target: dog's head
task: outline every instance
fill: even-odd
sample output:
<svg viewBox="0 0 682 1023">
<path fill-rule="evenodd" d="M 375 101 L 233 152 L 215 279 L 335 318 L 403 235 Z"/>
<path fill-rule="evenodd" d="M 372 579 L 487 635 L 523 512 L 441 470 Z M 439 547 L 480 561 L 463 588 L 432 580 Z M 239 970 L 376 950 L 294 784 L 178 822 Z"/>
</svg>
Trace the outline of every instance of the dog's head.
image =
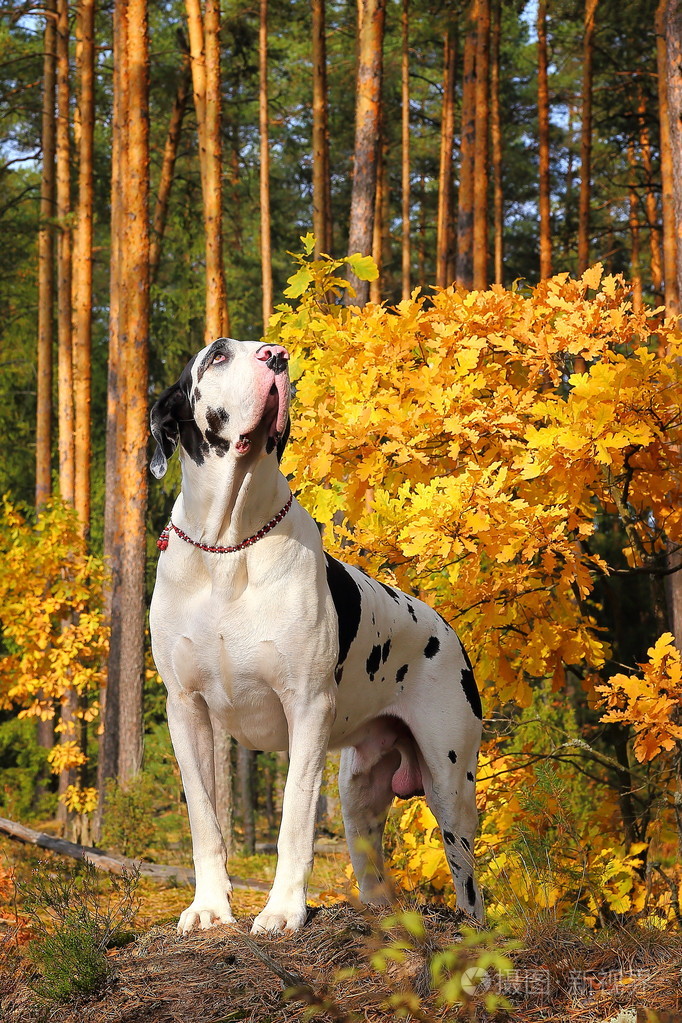
<svg viewBox="0 0 682 1023">
<path fill-rule="evenodd" d="M 149 465 L 152 472 L 159 479 L 166 473 L 168 459 L 179 443 L 193 461 L 200 465 L 210 456 L 224 457 L 229 451 L 234 458 L 260 458 L 275 452 L 280 460 L 289 435 L 289 415 L 290 387 L 287 368 L 288 352 L 282 346 L 220 338 L 210 344 L 190 360 L 177 382 L 163 392 L 151 411 L 151 432 L 158 445 Z"/>
</svg>

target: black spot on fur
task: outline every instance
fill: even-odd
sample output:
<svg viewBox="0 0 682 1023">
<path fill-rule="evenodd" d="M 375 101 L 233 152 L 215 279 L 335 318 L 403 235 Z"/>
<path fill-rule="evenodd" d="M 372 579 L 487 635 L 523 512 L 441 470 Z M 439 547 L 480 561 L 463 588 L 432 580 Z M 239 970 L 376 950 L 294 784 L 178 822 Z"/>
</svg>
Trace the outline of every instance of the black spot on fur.
<svg viewBox="0 0 682 1023">
<path fill-rule="evenodd" d="M 427 658 L 433 658 L 438 652 L 440 648 L 440 642 L 436 636 L 431 636 L 424 650 L 424 653 Z"/>
<path fill-rule="evenodd" d="M 391 640 L 389 637 L 384 644 L 382 648 L 381 659 L 384 664 L 388 658 L 390 652 L 391 644 Z"/>
<path fill-rule="evenodd" d="M 343 667 L 337 664 L 334 673 L 335 680 L 338 686 L 341 682 L 343 674 Z"/>
<path fill-rule="evenodd" d="M 229 450 L 230 446 L 230 441 L 220 436 L 211 429 L 207 429 L 205 435 L 207 441 L 211 449 L 213 449 L 219 457 L 223 457 Z"/>
<path fill-rule="evenodd" d="M 401 683 L 405 677 L 408 670 L 408 666 L 409 665 L 405 664 L 398 669 L 396 673 L 396 682 Z"/>
<path fill-rule="evenodd" d="M 471 707 L 474 714 L 478 719 L 482 719 L 482 707 L 479 693 L 477 688 L 471 663 L 469 658 L 460 640 L 460 647 L 467 667 L 461 670 L 461 684 L 467 700 Z"/>
<path fill-rule="evenodd" d="M 206 411 L 206 419 L 209 430 L 216 434 L 220 433 L 223 426 L 229 422 L 229 414 L 226 409 L 222 408 L 215 409 L 210 407 Z"/>
<path fill-rule="evenodd" d="M 467 779 L 471 782 L 475 781 L 474 780 L 474 776 L 472 772 L 468 771 L 466 775 Z"/>
<path fill-rule="evenodd" d="M 453 750 L 448 751 L 448 756 L 450 760 L 453 764 L 457 762 L 457 755 L 455 751 Z"/>
<path fill-rule="evenodd" d="M 192 385 L 192 369 L 196 356 L 187 363 L 177 382 L 164 390 L 151 410 L 150 419 L 151 432 L 158 445 L 149 465 L 156 478 L 161 478 L 167 470 L 167 461 L 180 443 L 188 455 L 197 465 L 201 465 L 208 450 L 208 446 L 194 418 L 190 397 Z"/>
<path fill-rule="evenodd" d="M 398 604 L 400 599 L 397 592 L 391 587 L 385 584 L 378 581 L 383 590 Z"/>
<path fill-rule="evenodd" d="M 408 599 L 407 604 L 408 611 L 414 622 L 417 623 L 418 619 L 412 604 Z"/>
<path fill-rule="evenodd" d="M 370 679 L 370 681 L 374 681 L 374 678 L 381 662 L 381 646 L 375 644 L 372 649 L 366 663 L 366 669 Z"/>
<path fill-rule="evenodd" d="M 357 634 L 361 617 L 361 596 L 359 587 L 341 563 L 325 553 L 327 581 L 338 619 L 338 631 L 339 645 L 338 666 L 342 665 L 346 659 L 351 645 Z"/>
<path fill-rule="evenodd" d="M 476 903 L 476 893 L 473 878 L 470 874 L 467 879 L 466 886 L 466 892 L 469 903 L 472 906 Z"/>
<path fill-rule="evenodd" d="M 447 830 L 443 831 L 443 835 L 445 843 L 451 845 L 455 844 L 456 840 L 454 834 L 451 832 Z"/>
</svg>

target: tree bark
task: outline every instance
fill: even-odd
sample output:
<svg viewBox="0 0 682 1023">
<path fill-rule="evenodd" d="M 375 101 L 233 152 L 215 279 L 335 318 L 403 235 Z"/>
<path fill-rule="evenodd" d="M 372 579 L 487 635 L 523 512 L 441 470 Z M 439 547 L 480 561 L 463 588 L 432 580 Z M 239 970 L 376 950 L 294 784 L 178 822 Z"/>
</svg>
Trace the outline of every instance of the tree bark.
<svg viewBox="0 0 682 1023">
<path fill-rule="evenodd" d="M 649 127 L 647 121 L 647 108 L 644 92 L 640 84 L 638 91 L 638 118 L 640 153 L 645 176 L 645 206 L 647 225 L 649 236 L 650 262 L 650 273 L 657 304 L 663 303 L 663 277 L 660 232 L 657 201 L 654 182 L 654 176 Z"/>
<path fill-rule="evenodd" d="M 488 282 L 488 219 L 487 215 L 489 120 L 489 82 L 490 0 L 478 0 L 477 19 L 476 80 L 476 116 L 474 162 L 473 275 L 474 289 L 485 290 Z"/>
<path fill-rule="evenodd" d="M 58 303 L 58 384 L 59 406 L 59 486 L 62 499 L 70 504 L 74 503 L 75 477 L 73 384 L 71 302 L 72 298 L 72 246 L 70 178 L 69 97 L 69 23 L 68 0 L 57 0 L 57 125 L 56 130 L 58 249 L 58 270 L 57 281 Z"/>
<path fill-rule="evenodd" d="M 581 161 L 578 236 L 578 273 L 582 274 L 589 266 L 591 182 L 592 105 L 593 58 L 594 44 L 595 18 L 598 0 L 585 0 L 584 15 L 583 48 L 582 111 L 581 120 Z"/>
<path fill-rule="evenodd" d="M 150 247 L 150 279 L 153 284 L 157 277 L 167 217 L 168 206 L 172 187 L 174 170 L 191 83 L 191 74 L 188 55 L 185 55 L 173 105 L 170 116 L 155 206 Z"/>
<path fill-rule="evenodd" d="M 330 254 L 332 249 L 332 236 L 329 140 L 325 12 L 325 0 L 312 0 L 312 49 L 313 71 L 313 230 L 315 237 L 315 258 L 319 258 L 322 252 Z"/>
<path fill-rule="evenodd" d="M 243 851 L 248 855 L 253 855 L 255 851 L 255 808 L 254 801 L 255 791 L 254 773 L 256 753 L 238 744 L 238 764 L 239 788 L 242 818 L 243 838 Z"/>
<path fill-rule="evenodd" d="M 214 728 L 214 753 L 216 813 L 226 847 L 226 851 L 228 858 L 232 852 L 233 838 L 233 808 L 232 785 L 232 740 L 222 727 Z"/>
<path fill-rule="evenodd" d="M 473 285 L 473 254 L 474 158 L 476 131 L 476 58 L 477 36 L 477 0 L 472 0 L 468 16 L 469 22 L 463 51 L 463 80 L 461 114 L 460 169 L 457 232 L 457 284 L 469 290 Z"/>
<path fill-rule="evenodd" d="M 267 0 L 260 0 L 259 37 L 259 127 L 260 149 L 260 241 L 261 263 L 263 331 L 267 329 L 269 319 L 272 314 L 272 297 L 273 291 L 271 245 L 269 133 L 268 104 L 268 55 Z"/>
<path fill-rule="evenodd" d="M 539 222 L 540 278 L 544 279 L 552 275 L 552 250 L 550 208 L 549 110 L 547 36 L 546 24 L 547 12 L 547 0 L 539 0 L 537 16 L 538 58 L 538 119 L 539 141 Z"/>
<path fill-rule="evenodd" d="M 665 19 L 668 97 L 668 120 L 670 131 L 670 142 L 673 185 L 673 200 L 675 231 L 675 259 L 678 296 L 682 294 L 682 5 L 681 0 L 668 0 L 666 8 Z"/>
<path fill-rule="evenodd" d="M 375 198 L 375 210 L 372 249 L 372 255 L 380 275 L 370 283 L 370 301 L 376 304 L 381 303 L 382 274 L 384 266 L 390 265 L 390 237 L 389 224 L 390 212 L 389 205 L 390 193 L 388 175 L 388 142 L 386 138 L 382 116 L 380 134 L 380 142 L 377 160 L 377 184 Z"/>
<path fill-rule="evenodd" d="M 493 194 L 494 254 L 493 264 L 495 284 L 503 284 L 504 245 L 504 208 L 502 162 L 502 136 L 500 106 L 500 51 L 501 29 L 501 0 L 494 0 L 492 10 L 490 105 Z"/>
<path fill-rule="evenodd" d="M 636 171 L 636 159 L 634 142 L 630 140 L 627 146 L 627 157 L 630 176 L 629 191 L 630 260 L 630 278 L 632 285 L 632 303 L 634 312 L 639 313 L 642 309 L 642 284 L 640 260 L 640 233 Z"/>
<path fill-rule="evenodd" d="M 402 0 L 401 29 L 401 206 L 402 225 L 401 246 L 401 296 L 404 301 L 410 297 L 411 285 L 411 249 L 410 226 L 410 125 L 409 48 L 409 0 Z"/>
<path fill-rule="evenodd" d="M 147 0 L 127 0 L 128 25 L 126 62 L 128 69 L 127 153 L 126 174 L 122 191 L 125 232 L 125 249 L 122 255 L 122 282 L 127 294 L 125 331 L 122 335 L 120 354 L 121 382 L 125 384 L 125 414 L 121 488 L 126 521 L 121 543 L 121 619 L 119 701 L 119 740 L 118 777 L 121 784 L 129 783 L 141 769 L 143 728 L 142 705 L 145 670 L 144 654 L 145 592 L 147 477 L 146 452 L 148 425 L 149 267 L 149 125 L 148 114 L 149 92 L 149 57 Z"/>
<path fill-rule="evenodd" d="M 220 78 L 220 0 L 206 0 L 204 16 L 198 0 L 186 0 L 194 101 L 198 130 L 205 238 L 206 278 L 205 282 L 206 306 L 205 342 L 229 334 L 229 321 L 223 259 L 222 229 L 221 118 Z"/>
<path fill-rule="evenodd" d="M 655 19 L 657 52 L 658 92 L 660 137 L 661 193 L 661 203 L 663 230 L 663 268 L 666 315 L 675 315 L 679 308 L 679 296 L 677 284 L 676 255 L 676 236 L 674 198 L 674 186 L 670 132 L 665 20 L 667 0 L 659 0 Z"/>
<path fill-rule="evenodd" d="M 36 437 L 36 481 L 35 496 L 36 506 L 40 507 L 51 494 L 52 359 L 54 332 L 54 233 L 53 222 L 55 214 L 55 90 L 56 68 L 56 25 L 55 0 L 47 0 L 44 37 L 42 113 L 42 163 L 39 234 L 38 239 L 38 329 L 37 362 Z"/>
<path fill-rule="evenodd" d="M 436 232 L 436 287 L 445 288 L 450 283 L 447 279 L 448 266 L 451 258 L 452 238 L 452 158 L 454 135 L 455 102 L 456 41 L 453 27 L 448 25 L 444 34 L 443 59 L 443 92 L 441 120 L 439 173 L 438 182 L 438 202 Z"/>
<path fill-rule="evenodd" d="M 79 84 L 79 118 L 80 122 L 78 187 L 73 272 L 73 365 L 74 387 L 75 473 L 75 505 L 82 533 L 87 537 L 90 529 L 90 475 L 91 453 L 90 418 L 91 394 L 91 351 L 93 271 L 92 255 L 93 233 L 94 177 L 93 167 L 95 110 L 94 105 L 94 30 L 95 0 L 79 0 L 77 22 L 77 43 L 76 56 Z"/>
<path fill-rule="evenodd" d="M 386 0 L 358 0 L 358 63 L 357 67 L 354 160 L 349 232 L 348 255 L 359 253 L 366 255 L 371 252 L 373 234 L 379 136 L 383 58 L 383 46 Z M 355 291 L 355 297 L 345 296 L 346 304 L 365 305 L 369 294 L 368 284 L 349 272 L 349 280 Z"/>
</svg>

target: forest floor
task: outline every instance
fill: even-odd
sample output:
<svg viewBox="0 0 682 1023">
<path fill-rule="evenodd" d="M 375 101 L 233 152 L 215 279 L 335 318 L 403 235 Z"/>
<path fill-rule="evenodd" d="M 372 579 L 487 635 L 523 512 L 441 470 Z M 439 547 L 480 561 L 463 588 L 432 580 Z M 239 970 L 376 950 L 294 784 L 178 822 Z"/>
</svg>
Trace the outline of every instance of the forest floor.
<svg viewBox="0 0 682 1023">
<path fill-rule="evenodd" d="M 139 881 L 140 907 L 134 933 L 123 947 L 109 950 L 107 980 L 95 995 L 49 1003 L 36 993 L 36 968 L 26 955 L 28 931 L 12 927 L 13 914 L 18 911 L 21 922 L 21 877 L 39 867 L 53 872 L 63 869 L 63 860 L 0 839 L 0 865 L 16 872 L 19 898 L 6 890 L 4 908 L 0 897 L 0 1019 L 2 1023 L 304 1023 L 306 1020 L 367 1023 L 408 1018 L 429 1022 L 464 1018 L 505 1023 L 513 1020 L 535 1023 L 682 1023 L 682 936 L 643 928 L 571 932 L 547 920 L 520 928 L 515 941 L 496 936 L 492 945 L 464 950 L 459 918 L 448 908 L 421 907 L 425 938 L 411 940 L 403 929 L 346 901 L 313 906 L 307 926 L 300 933 L 254 939 L 248 934 L 253 917 L 265 903 L 264 891 L 235 890 L 234 907 L 237 927 L 220 927 L 183 937 L 176 936 L 175 919 L 188 902 L 189 889 Z M 442 949 L 457 949 L 459 976 L 477 957 L 492 949 L 494 964 L 476 974 L 460 1008 L 444 1005 L 432 985 L 430 963 Z M 329 892 L 316 902 L 334 899 L 333 891 L 342 891 L 345 858 L 341 854 L 318 856 L 312 884 Z M 247 875 L 256 867 L 261 880 L 273 876 L 274 856 L 240 861 L 237 873 Z M 399 960 L 398 943 L 413 946 L 403 950 L 402 961 L 384 957 L 384 968 L 377 964 L 377 951 L 392 945 Z M 493 956 L 506 955 L 512 968 L 501 975 Z M 497 1008 L 485 1000 L 497 996 Z"/>
</svg>

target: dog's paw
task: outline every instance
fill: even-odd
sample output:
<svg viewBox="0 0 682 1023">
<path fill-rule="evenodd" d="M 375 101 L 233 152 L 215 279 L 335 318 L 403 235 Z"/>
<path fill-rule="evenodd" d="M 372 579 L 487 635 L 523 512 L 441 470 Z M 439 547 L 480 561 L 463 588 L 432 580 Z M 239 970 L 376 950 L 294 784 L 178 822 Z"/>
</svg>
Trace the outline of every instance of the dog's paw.
<svg viewBox="0 0 682 1023">
<path fill-rule="evenodd" d="M 274 933 L 281 934 L 287 931 L 292 932 L 301 929 L 305 923 L 307 915 L 307 906 L 297 901 L 289 905 L 276 903 L 266 905 L 264 909 L 255 919 L 251 930 L 252 934 Z"/>
<path fill-rule="evenodd" d="M 178 935 L 186 935 L 197 929 L 207 929 L 220 924 L 234 924 L 235 920 L 228 901 L 226 900 L 210 904 L 206 901 L 195 901 L 180 915 L 177 927 Z"/>
</svg>

